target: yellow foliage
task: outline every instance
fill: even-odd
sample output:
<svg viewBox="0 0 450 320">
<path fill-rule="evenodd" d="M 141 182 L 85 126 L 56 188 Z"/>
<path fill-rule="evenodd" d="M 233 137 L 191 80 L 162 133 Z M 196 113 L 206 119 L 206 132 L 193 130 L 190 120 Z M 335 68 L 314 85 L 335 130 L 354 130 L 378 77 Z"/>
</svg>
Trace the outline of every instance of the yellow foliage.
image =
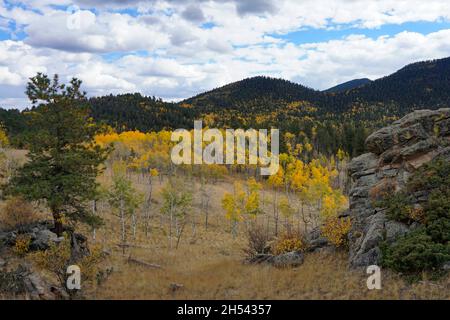
<svg viewBox="0 0 450 320">
<path fill-rule="evenodd" d="M 171 132 L 163 130 L 158 132 L 143 133 L 138 131 L 127 131 L 119 134 L 112 132 L 95 136 L 96 143 L 103 147 L 110 145 L 114 146 L 114 151 L 110 154 L 110 159 L 117 160 L 126 160 L 128 168 L 135 170 L 144 170 L 141 172 L 149 172 L 150 168 L 155 168 L 161 171 L 170 165 L 170 151 L 173 144 L 171 140 Z"/>
<path fill-rule="evenodd" d="M 260 201 L 259 192 L 261 188 L 261 184 L 257 182 L 254 178 L 250 178 L 247 182 L 248 193 L 247 198 L 243 201 L 245 201 L 245 214 L 249 214 L 254 216 L 260 212 Z"/>
<path fill-rule="evenodd" d="M 27 252 L 28 254 L 30 243 L 31 245 L 31 240 L 30 236 L 24 235 L 18 235 L 16 239 L 14 249 L 13 249 L 16 254 L 20 256 L 24 256 Z"/>
<path fill-rule="evenodd" d="M 123 161 L 115 161 L 113 164 L 113 172 L 114 176 L 124 176 L 126 175 L 127 167 L 126 163 Z"/>
<path fill-rule="evenodd" d="M 247 182 L 247 192 L 244 191 L 241 184 L 235 181 L 234 188 L 234 194 L 226 193 L 222 201 L 222 206 L 226 212 L 226 218 L 233 222 L 237 222 L 242 220 L 244 214 L 249 215 L 252 217 L 256 216 L 260 211 L 260 199 L 259 192 L 261 188 L 261 184 L 257 182 L 254 178 L 250 178 Z"/>
<path fill-rule="evenodd" d="M 335 216 L 341 211 L 345 209 L 348 203 L 348 201 L 346 197 L 338 190 L 334 190 L 334 191 L 329 194 L 328 194 L 323 197 L 321 214 L 325 219 L 329 217 Z"/>
<path fill-rule="evenodd" d="M 9 141 L 6 132 L 1 124 L 0 125 L 0 148 L 3 148 L 9 145 Z"/>
<path fill-rule="evenodd" d="M 237 222 L 242 220 L 242 216 L 245 206 L 245 197 L 246 195 L 241 186 L 238 182 L 235 182 L 234 187 L 234 194 L 226 193 L 222 201 L 222 206 L 226 212 L 226 218 L 233 222 Z"/>
<path fill-rule="evenodd" d="M 339 161 L 342 161 L 349 158 L 349 156 L 346 152 L 339 148 L 337 153 L 337 157 Z"/>
<path fill-rule="evenodd" d="M 274 186 L 272 187 L 278 188 L 282 186 L 284 181 L 284 171 L 281 166 L 278 171 L 275 175 L 271 175 L 268 179 L 268 181 L 269 185 Z"/>
<path fill-rule="evenodd" d="M 295 191 L 299 192 L 304 191 L 306 187 L 309 180 L 310 171 L 309 170 L 308 166 L 303 163 L 302 161 L 298 160 L 297 160 L 294 165 L 293 174 L 292 172 L 291 181 L 291 188 Z"/>
<path fill-rule="evenodd" d="M 288 198 L 284 196 L 284 197 L 281 198 L 278 205 L 282 215 L 286 218 L 288 218 L 294 215 L 295 211 L 293 207 L 290 204 Z"/>
<path fill-rule="evenodd" d="M 65 233 L 64 236 L 64 240 L 57 244 L 52 242 L 47 250 L 34 253 L 33 258 L 39 267 L 55 274 L 63 288 L 65 286 L 67 274 L 67 267 L 71 264 L 75 264 L 80 267 L 82 279 L 82 283 L 94 280 L 97 274 L 98 269 L 98 265 L 102 259 L 102 255 L 100 250 L 92 247 L 89 255 L 81 258 L 77 261 L 71 261 L 71 245 L 70 236 Z"/>
<path fill-rule="evenodd" d="M 331 243 L 336 247 L 340 247 L 346 244 L 347 235 L 351 228 L 352 223 L 350 217 L 344 218 L 332 217 L 328 217 L 325 221 L 321 228 L 322 235 Z"/>
<path fill-rule="evenodd" d="M 306 244 L 301 238 L 291 234 L 286 234 L 277 239 L 272 248 L 272 253 L 276 255 L 278 255 L 290 252 L 297 251 L 304 251 L 306 248 Z"/>
<path fill-rule="evenodd" d="M 408 216 L 409 216 L 411 220 L 416 221 L 423 224 L 424 223 L 426 222 L 426 217 L 424 211 L 422 207 L 419 207 L 415 208 L 408 208 Z"/>
</svg>

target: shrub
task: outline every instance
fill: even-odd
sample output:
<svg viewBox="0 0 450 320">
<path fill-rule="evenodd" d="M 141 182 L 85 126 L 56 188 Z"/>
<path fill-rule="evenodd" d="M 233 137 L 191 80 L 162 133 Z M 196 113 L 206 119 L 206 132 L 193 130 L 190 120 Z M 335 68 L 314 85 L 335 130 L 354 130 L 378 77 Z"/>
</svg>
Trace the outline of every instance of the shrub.
<svg viewBox="0 0 450 320">
<path fill-rule="evenodd" d="M 387 210 L 386 215 L 388 219 L 397 221 L 401 222 L 410 223 L 410 218 L 412 207 L 409 203 L 405 193 L 399 192 L 387 197 L 380 201 L 375 204 L 380 207 L 385 207 Z"/>
<path fill-rule="evenodd" d="M 444 158 L 438 158 L 430 162 L 429 162 L 418 169 L 409 179 L 407 186 L 407 190 L 412 192 L 420 190 L 440 190 L 447 191 L 450 185 L 450 164 L 448 160 Z"/>
<path fill-rule="evenodd" d="M 444 243 L 450 241 L 450 185 L 448 185 L 446 191 L 440 190 L 436 190 L 431 193 L 429 197 L 428 201 L 424 206 L 425 226 L 428 234 L 432 237 L 433 241 Z"/>
<path fill-rule="evenodd" d="M 16 297 L 16 295 L 20 295 L 26 293 L 27 289 L 27 286 L 25 282 L 24 272 L 27 272 L 22 265 L 18 265 L 20 266 L 15 270 L 9 271 L 3 269 L 0 273 L 0 293 L 4 293 L 8 296 Z"/>
<path fill-rule="evenodd" d="M 28 253 L 30 244 L 31 244 L 31 237 L 27 235 L 18 235 L 15 242 L 14 251 L 17 255 L 22 256 L 23 256 Z"/>
<path fill-rule="evenodd" d="M 281 236 L 281 237 L 277 239 L 272 248 L 272 253 L 276 255 L 278 255 L 290 252 L 297 251 L 304 251 L 306 248 L 306 243 L 302 236 L 292 233 L 288 233 Z"/>
<path fill-rule="evenodd" d="M 389 219 L 406 222 L 418 221 L 421 225 L 420 229 L 414 231 L 390 244 L 385 243 L 382 247 L 382 261 L 385 266 L 404 273 L 415 274 L 425 271 L 430 271 L 434 273 L 440 269 L 444 263 L 450 260 L 450 162 L 444 159 L 436 159 L 423 166 L 412 175 L 406 186 L 406 191 L 389 197 L 383 202 L 387 208 L 387 215 Z M 429 195 L 427 200 L 421 208 L 414 208 L 406 195 L 417 191 L 427 191 Z"/>
<path fill-rule="evenodd" d="M 434 242 L 431 236 L 427 235 L 425 228 L 414 231 L 399 239 L 392 245 L 383 244 L 381 248 L 382 252 L 382 263 L 383 265 L 396 271 L 408 274 L 412 274 L 427 271 L 438 271 L 442 265 L 444 263 L 450 260 L 450 246 L 440 243 Z"/>
<path fill-rule="evenodd" d="M 325 220 L 325 221 L 321 228 L 321 232 L 324 237 L 332 244 L 337 247 L 347 246 L 347 236 L 350 230 L 352 225 L 351 220 L 349 217 L 346 218 L 330 217 Z"/>
<path fill-rule="evenodd" d="M 89 255 L 79 258 L 75 262 L 72 254 L 72 250 L 70 237 L 71 236 L 64 232 L 64 240 L 59 243 L 51 243 L 48 250 L 36 252 L 33 257 L 38 266 L 52 273 L 56 276 L 61 287 L 73 298 L 79 291 L 72 291 L 67 289 L 66 284 L 67 278 L 68 276 L 67 271 L 68 265 L 78 265 L 81 271 L 82 289 L 86 283 L 96 280 L 98 272 L 98 266 L 102 259 L 103 258 L 100 250 L 91 250 Z"/>
<path fill-rule="evenodd" d="M 65 288 L 66 278 L 67 277 L 66 272 L 69 265 L 69 261 L 71 256 L 71 245 L 70 240 L 65 233 L 65 239 L 59 244 L 51 242 L 49 248 L 44 251 L 39 251 L 34 254 L 34 259 L 38 266 L 46 270 L 51 272 L 56 275 L 61 286 Z"/>
<path fill-rule="evenodd" d="M 270 239 L 267 231 L 262 225 L 254 224 L 248 228 L 246 236 L 247 236 L 248 246 L 244 250 L 248 257 L 253 257 L 258 254 L 262 254 L 267 253 L 268 243 Z"/>
<path fill-rule="evenodd" d="M 7 229 L 11 229 L 31 223 L 37 221 L 37 215 L 32 205 L 28 202 L 22 198 L 18 197 L 14 197 L 7 200 L 4 208 L 0 218 L 1 225 L 2 225 Z"/>
</svg>

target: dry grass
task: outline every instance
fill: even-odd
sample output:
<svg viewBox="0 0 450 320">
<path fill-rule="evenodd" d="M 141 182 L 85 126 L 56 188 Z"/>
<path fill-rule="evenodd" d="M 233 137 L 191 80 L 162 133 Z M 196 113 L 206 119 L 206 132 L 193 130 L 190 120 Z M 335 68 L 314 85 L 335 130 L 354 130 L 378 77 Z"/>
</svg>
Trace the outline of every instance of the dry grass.
<svg viewBox="0 0 450 320">
<path fill-rule="evenodd" d="M 96 234 L 96 240 L 92 240 L 92 230 L 82 228 L 84 234 L 89 235 L 90 246 L 98 246 L 110 253 L 102 267 L 113 267 L 114 271 L 101 285 L 90 288 L 84 292 L 89 299 L 450 299 L 450 277 L 437 282 L 423 281 L 412 285 L 405 282 L 399 276 L 383 271 L 382 290 L 369 291 L 366 285 L 367 275 L 362 271 L 349 270 L 345 253 L 324 253 L 308 254 L 303 265 L 294 269 L 278 269 L 268 266 L 242 264 L 246 242 L 243 223 L 240 224 L 238 237 L 233 239 L 230 230 L 230 223 L 225 219 L 221 203 L 224 192 L 232 190 L 232 181 L 207 186 L 211 196 L 211 204 L 208 231 L 204 225 L 204 217 L 199 208 L 198 183 L 193 182 L 194 201 L 195 233 L 191 222 L 187 227 L 177 250 L 168 248 L 167 223 L 159 214 L 161 199 L 159 192 L 163 185 L 156 181 L 154 187 L 154 200 L 150 236 L 146 237 L 141 224 L 135 239 L 128 233 L 128 242 L 134 246 L 127 249 L 124 256 L 120 246 L 120 228 L 118 218 L 111 214 L 111 210 L 106 203 L 101 203 L 99 214 L 104 218 L 105 224 Z M 128 263 L 129 256 L 144 262 L 161 265 L 161 269 L 148 268 Z M 146 184 L 134 177 L 135 187 L 142 192 L 146 190 Z M 104 183 L 108 183 L 110 178 L 106 175 L 99 180 Z M 173 290 L 173 284 L 183 285 L 178 290 Z M 271 213 L 271 205 L 267 203 L 266 211 Z M 261 216 L 260 222 L 268 221 L 266 216 Z"/>
<path fill-rule="evenodd" d="M 92 293 L 91 297 L 97 299 L 449 299 L 450 284 L 449 279 L 438 284 L 430 282 L 419 283 L 411 287 L 397 276 L 388 274 L 384 276 L 382 291 L 369 291 L 366 286 L 366 277 L 361 271 L 349 271 L 345 257 L 341 255 L 331 255 L 315 254 L 307 256 L 304 266 L 294 269 L 277 269 L 267 266 L 254 266 L 241 264 L 241 256 L 235 254 L 225 255 L 216 253 L 209 257 L 209 250 L 196 250 L 187 248 L 176 253 L 140 254 L 134 252 L 134 256 L 162 264 L 164 269 L 159 270 L 127 265 L 120 257 L 113 258 L 118 269 L 106 283 Z M 181 289 L 175 292 L 170 289 L 173 283 L 184 285 Z"/>
<path fill-rule="evenodd" d="M 303 266 L 293 269 L 279 269 L 262 265 L 247 265 L 242 263 L 245 255 L 244 250 L 246 243 L 243 224 L 237 238 L 233 240 L 228 223 L 224 218 L 220 203 L 223 192 L 231 190 L 230 182 L 209 186 L 213 195 L 209 229 L 205 230 L 201 214 L 197 212 L 197 224 L 195 237 L 192 233 L 192 226 L 188 227 L 178 250 L 169 250 L 165 223 L 160 228 L 160 219 L 155 208 L 152 232 L 149 239 L 140 231 L 136 240 L 131 241 L 140 248 L 128 248 L 125 257 L 116 245 L 119 241 L 117 220 L 108 218 L 105 228 L 98 233 L 97 242 L 112 252 L 107 265 L 114 267 L 115 271 L 104 284 L 90 291 L 88 297 L 95 299 L 450 299 L 450 277 L 437 283 L 425 281 L 410 285 L 398 276 L 387 272 L 383 273 L 382 290 L 369 291 L 366 285 L 367 276 L 363 271 L 349 270 L 347 263 L 347 255 L 343 253 L 328 254 L 324 253 L 308 254 Z M 127 263 L 128 256 L 150 263 L 161 265 L 162 269 L 145 268 Z M 172 284 L 181 284 L 181 288 L 177 290 L 172 289 Z M 265 216 L 260 220 L 265 222 Z"/>
</svg>

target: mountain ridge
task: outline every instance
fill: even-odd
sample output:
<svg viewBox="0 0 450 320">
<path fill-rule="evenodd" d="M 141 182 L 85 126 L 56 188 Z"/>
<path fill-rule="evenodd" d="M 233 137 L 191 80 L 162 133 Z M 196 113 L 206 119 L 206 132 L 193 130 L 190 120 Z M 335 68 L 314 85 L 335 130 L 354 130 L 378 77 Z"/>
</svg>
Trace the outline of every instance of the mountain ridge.
<svg viewBox="0 0 450 320">
<path fill-rule="evenodd" d="M 86 101 L 90 105 L 92 117 L 99 123 L 110 126 L 119 132 L 127 130 L 154 131 L 165 129 L 192 128 L 195 119 L 204 119 L 208 126 L 222 128 L 267 128 L 276 127 L 285 132 L 293 133 L 300 136 L 294 141 L 285 142 L 283 148 L 288 148 L 288 145 L 311 145 L 320 153 L 333 154 L 340 148 L 354 156 L 364 152 L 364 139 L 371 132 L 417 109 L 437 109 L 450 105 L 450 57 L 410 64 L 387 76 L 358 87 L 336 93 L 322 92 L 287 80 L 261 76 L 244 79 L 200 94 L 177 103 L 165 102 L 154 97 L 147 97 L 138 93 L 92 97 Z M 18 135 L 29 132 L 27 125 L 28 111 L 8 110 L 0 109 L 0 122 L 4 124 L 10 135 Z"/>
<path fill-rule="evenodd" d="M 356 79 L 344 82 L 330 88 L 322 91 L 322 92 L 329 93 L 340 93 L 340 92 L 354 89 L 370 83 L 373 81 L 367 78 L 363 78 L 361 79 Z"/>
</svg>

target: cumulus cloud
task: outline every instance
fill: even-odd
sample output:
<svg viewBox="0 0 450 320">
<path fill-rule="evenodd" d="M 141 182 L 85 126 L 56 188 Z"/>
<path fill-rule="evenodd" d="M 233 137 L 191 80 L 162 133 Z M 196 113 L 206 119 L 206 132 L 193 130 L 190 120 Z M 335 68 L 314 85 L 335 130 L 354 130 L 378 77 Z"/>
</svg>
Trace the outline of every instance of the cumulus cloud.
<svg viewBox="0 0 450 320">
<path fill-rule="evenodd" d="M 277 11 L 277 7 L 278 1 L 277 2 L 269 0 L 248 0 L 246 1 L 237 1 L 236 4 L 238 14 L 242 15 L 251 14 L 271 13 L 275 13 Z"/>
<path fill-rule="evenodd" d="M 197 23 L 202 22 L 205 20 L 205 17 L 201 8 L 197 6 L 193 5 L 189 5 L 182 13 L 183 18 L 184 18 L 187 20 L 192 21 Z"/>
<path fill-rule="evenodd" d="M 328 41 L 319 40 L 298 44 L 290 40 L 289 34 L 307 29 L 338 29 L 342 27 L 377 28 L 386 24 L 400 24 L 405 22 L 450 20 L 450 2 L 438 0 L 421 1 L 417 0 L 388 0 L 372 1 L 326 0 L 281 1 L 257 0 L 238 1 L 234 0 L 151 0 L 147 1 L 129 0 L 125 1 L 75 0 L 81 11 L 73 12 L 52 5 L 71 5 L 73 1 L 35 0 L 8 1 L 23 5 L 8 7 L 0 0 L 0 30 L 11 33 L 11 39 L 0 41 L 0 106 L 9 106 L 13 103 L 25 103 L 24 86 L 28 78 L 37 72 L 58 73 L 66 80 L 75 75 L 83 80 L 87 91 L 92 95 L 137 91 L 171 100 L 179 100 L 209 89 L 250 76 L 267 75 L 289 79 L 319 89 L 324 89 L 341 82 L 360 77 L 377 78 L 388 74 L 411 62 L 448 56 L 450 52 L 450 29 L 427 34 L 406 32 L 374 38 L 365 36 L 364 32 Z M 13 34 L 23 30 L 24 37 L 14 41 Z M 18 30 L 8 30 L 13 23 Z"/>
</svg>

